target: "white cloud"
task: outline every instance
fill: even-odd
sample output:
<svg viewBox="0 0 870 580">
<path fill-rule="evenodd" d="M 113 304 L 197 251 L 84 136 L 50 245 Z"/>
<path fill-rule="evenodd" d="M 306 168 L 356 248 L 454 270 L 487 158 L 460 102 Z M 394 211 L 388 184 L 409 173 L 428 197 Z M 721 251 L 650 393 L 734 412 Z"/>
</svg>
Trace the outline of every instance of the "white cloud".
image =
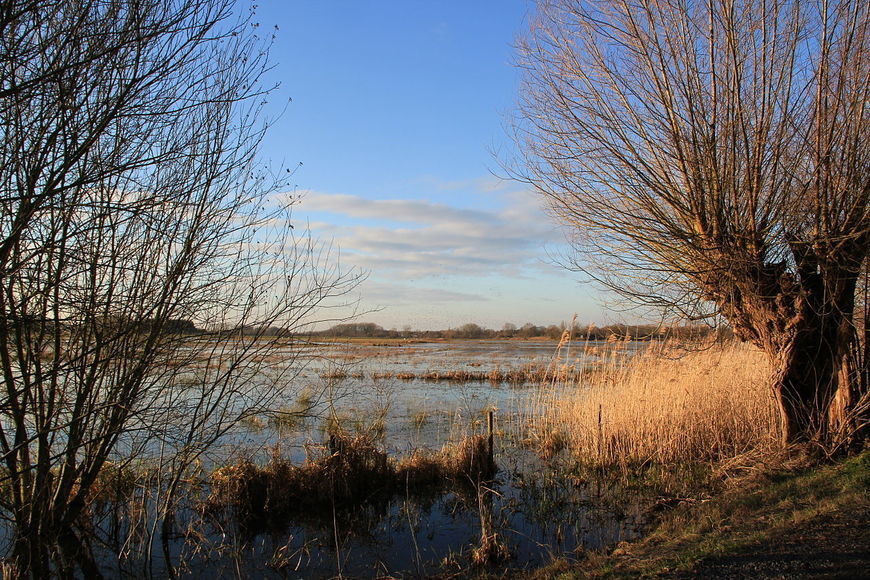
<svg viewBox="0 0 870 580">
<path fill-rule="evenodd" d="M 354 195 L 321 193 L 312 191 L 301 192 L 302 200 L 301 211 L 324 212 L 343 215 L 355 218 L 385 219 L 397 222 L 424 223 L 450 222 L 469 223 L 485 222 L 491 218 L 491 213 L 483 211 L 465 210 L 447 205 L 415 200 L 373 200 Z"/>
<path fill-rule="evenodd" d="M 547 258 L 545 246 L 559 245 L 563 238 L 558 229 L 538 206 L 538 200 L 526 192 L 505 190 L 485 180 L 467 184 L 474 189 L 468 195 L 485 196 L 493 210 L 472 209 L 423 200 L 374 200 L 347 194 L 331 194 L 311 191 L 303 192 L 302 202 L 295 215 L 304 219 L 311 215 L 310 228 L 320 235 L 333 238 L 341 249 L 343 259 L 367 270 L 374 276 L 407 279 L 448 275 L 479 276 L 506 274 L 516 277 L 526 275 L 541 268 Z"/>
<path fill-rule="evenodd" d="M 415 306 L 423 304 L 447 304 L 451 305 L 457 302 L 484 302 L 488 298 L 477 294 L 447 290 L 441 288 L 419 287 L 403 284 L 382 283 L 367 281 L 363 285 L 362 289 L 368 301 L 375 304 L 387 304 L 391 307 Z"/>
</svg>

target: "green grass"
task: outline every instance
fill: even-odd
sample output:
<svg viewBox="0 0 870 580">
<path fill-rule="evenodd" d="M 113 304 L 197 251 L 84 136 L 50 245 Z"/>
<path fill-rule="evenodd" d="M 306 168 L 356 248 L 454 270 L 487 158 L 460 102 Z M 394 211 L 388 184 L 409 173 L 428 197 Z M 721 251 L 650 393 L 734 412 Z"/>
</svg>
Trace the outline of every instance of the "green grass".
<svg viewBox="0 0 870 580">
<path fill-rule="evenodd" d="M 838 463 L 811 467 L 767 469 L 756 465 L 737 482 L 727 487 L 724 492 L 707 501 L 679 506 L 665 513 L 653 531 L 642 540 L 632 544 L 621 544 L 610 554 L 591 554 L 580 563 L 556 562 L 537 571 L 534 577 L 565 580 L 591 577 L 612 578 L 654 576 L 667 573 L 689 571 L 706 557 L 738 554 L 750 550 L 756 545 L 775 540 L 796 526 L 809 523 L 819 518 L 870 504 L 870 449 Z"/>
</svg>

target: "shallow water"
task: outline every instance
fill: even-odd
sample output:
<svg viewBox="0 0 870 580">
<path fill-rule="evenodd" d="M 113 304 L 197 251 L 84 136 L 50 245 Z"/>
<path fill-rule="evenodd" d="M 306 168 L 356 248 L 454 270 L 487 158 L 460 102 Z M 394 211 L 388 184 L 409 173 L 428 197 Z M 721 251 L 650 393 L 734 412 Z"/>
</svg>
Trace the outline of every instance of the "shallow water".
<svg viewBox="0 0 870 580">
<path fill-rule="evenodd" d="M 328 417 L 337 417 L 344 429 L 364 432 L 376 428 L 386 450 L 393 456 L 407 455 L 419 448 L 435 449 L 466 434 L 485 432 L 487 412 L 495 411 L 497 478 L 474 493 L 447 492 L 426 497 L 398 496 L 350 511 L 335 512 L 332 518 L 313 518 L 305 522 L 289 522 L 279 530 L 247 532 L 225 521 L 209 535 L 212 549 L 185 556 L 191 572 L 250 576 L 315 578 L 336 576 L 367 577 L 390 574 L 415 577 L 468 568 L 472 550 L 479 545 L 483 520 L 507 547 L 510 557 L 496 566 L 522 569 L 541 565 L 556 557 L 570 558 L 587 549 L 597 549 L 638 535 L 644 524 L 642 502 L 621 501 L 616 506 L 602 482 L 581 481 L 567 475 L 570 467 L 562 457 L 546 462 L 521 444 L 525 420 L 539 400 L 540 386 L 473 381 L 464 383 L 372 378 L 379 375 L 470 368 L 483 371 L 515 367 L 532 362 L 543 364 L 593 364 L 616 353 L 602 342 L 562 351 L 554 361 L 555 343 L 538 341 L 463 341 L 391 346 L 331 345 L 323 357 L 311 358 L 292 391 L 311 399 L 310 417 L 280 428 L 274 424 L 248 425 L 226 438 L 226 450 L 244 448 L 256 460 L 265 461 L 269 448 L 279 444 L 281 454 L 298 463 L 322 451 Z M 619 345 L 619 357 L 641 348 L 636 345 Z M 288 409 L 297 403 L 287 400 Z"/>
<path fill-rule="evenodd" d="M 311 400 L 308 418 L 292 428 L 279 428 L 265 419 L 260 426 L 241 428 L 229 441 L 234 448 L 240 445 L 256 448 L 280 443 L 282 451 L 298 462 L 306 457 L 306 447 L 321 442 L 328 418 L 334 417 L 347 429 L 365 430 L 376 423 L 383 423 L 385 447 L 399 453 L 423 447 L 438 448 L 453 435 L 479 430 L 484 424 L 484 413 L 494 411 L 499 430 L 510 426 L 534 410 L 540 399 L 541 385 L 500 383 L 485 381 L 434 381 L 417 378 L 408 381 L 394 376 L 404 374 L 418 375 L 432 371 L 471 370 L 484 373 L 496 369 L 517 369 L 527 364 L 588 366 L 602 363 L 614 356 L 628 356 L 645 346 L 638 343 L 618 343 L 617 348 L 605 342 L 594 342 L 557 351 L 555 342 L 479 340 L 384 346 L 330 345 L 326 351 L 308 359 L 286 401 L 286 409 L 297 410 L 300 393 Z"/>
<path fill-rule="evenodd" d="M 584 550 L 601 548 L 637 536 L 644 527 L 644 501 L 616 497 L 603 481 L 589 481 L 572 474 L 571 460 L 563 455 L 545 460 L 525 444 L 527 420 L 537 412 L 542 390 L 541 385 L 376 378 L 381 376 L 468 368 L 477 371 L 514 368 L 527 364 L 584 366 L 631 355 L 644 345 L 593 343 L 556 352 L 556 343 L 544 341 L 460 341 L 382 346 L 332 345 L 306 353 L 304 368 L 287 387 L 286 410 L 306 409 L 305 417 L 278 425 L 267 417 L 243 424 L 224 438 L 203 464 L 203 473 L 243 457 L 264 463 L 275 449 L 295 463 L 324 454 L 328 421 L 337 420 L 344 430 L 373 433 L 391 456 L 402 457 L 421 447 L 436 450 L 467 435 L 486 432 L 488 412 L 495 414 L 495 460 L 500 470 L 494 480 L 474 488 L 379 498 L 355 508 L 314 515 L 267 530 L 246 529 L 231 517 L 199 519 L 193 505 L 180 509 L 174 525 L 178 532 L 168 546 L 173 562 L 182 562 L 181 576 L 306 578 L 398 576 L 415 577 L 467 570 L 484 530 L 497 535 L 510 557 L 492 565 L 497 568 L 526 569 L 544 564 L 556 557 L 571 559 Z M 140 554 L 118 562 L 111 548 L 103 554 L 107 575 L 167 577 L 162 551 L 157 548 L 146 562 Z M 282 353 L 275 352 L 274 365 L 281 365 Z M 560 387 L 543 385 L 544 390 Z"/>
<path fill-rule="evenodd" d="M 333 522 L 308 522 L 247 537 L 232 529 L 226 537 L 239 560 L 233 563 L 224 557 L 191 561 L 191 569 L 200 573 L 209 570 L 225 572 L 236 565 L 248 576 L 308 578 L 334 577 L 340 573 L 352 577 L 373 577 L 386 574 L 415 577 L 468 569 L 472 549 L 478 545 L 481 537 L 481 509 L 492 519 L 492 529 L 508 549 L 509 558 L 492 566 L 498 568 L 527 569 L 547 563 L 555 556 L 571 558 L 588 549 L 595 549 L 637 536 L 644 524 L 643 512 L 637 507 L 627 510 L 610 507 L 588 487 L 576 488 L 558 475 L 540 472 L 519 477 L 512 473 L 502 473 L 482 498 L 453 492 L 429 498 L 395 497 L 385 504 L 364 506 L 352 513 L 340 512 Z"/>
</svg>

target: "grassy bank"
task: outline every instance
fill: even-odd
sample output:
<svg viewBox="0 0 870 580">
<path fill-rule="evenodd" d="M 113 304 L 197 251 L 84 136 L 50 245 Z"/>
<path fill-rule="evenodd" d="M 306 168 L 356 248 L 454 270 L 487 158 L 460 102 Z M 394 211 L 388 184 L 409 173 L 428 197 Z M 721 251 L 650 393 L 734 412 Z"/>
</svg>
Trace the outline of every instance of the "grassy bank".
<svg viewBox="0 0 870 580">
<path fill-rule="evenodd" d="M 770 368 L 763 354 L 748 345 L 725 343 L 687 350 L 663 343 L 629 358 L 614 358 L 578 383 L 554 385 L 542 393 L 540 407 L 531 412 L 530 428 L 542 449 L 561 451 L 605 478 L 641 483 L 629 493 L 661 495 L 649 534 L 639 541 L 585 554 L 577 562 L 559 561 L 536 572 L 538 578 L 561 578 L 661 576 L 710 577 L 722 572 L 704 568 L 737 554 L 755 554 L 760 559 L 791 533 L 796 534 L 795 547 L 807 538 L 806 558 L 814 557 L 813 540 L 822 551 L 829 539 L 812 537 L 820 523 L 832 521 L 845 530 L 853 519 L 866 541 L 866 514 L 870 512 L 870 450 L 836 463 L 820 463 L 799 450 L 783 450 L 779 443 L 780 428 L 776 406 L 769 388 Z M 737 574 L 752 575 L 751 571 L 738 569 Z M 787 556 L 797 562 L 801 556 Z"/>
<path fill-rule="evenodd" d="M 858 455 L 832 464 L 807 466 L 804 460 L 791 458 L 775 468 L 758 465 L 749 467 L 744 475 L 731 483 L 724 492 L 707 501 L 684 503 L 662 514 L 653 531 L 641 541 L 630 544 L 621 544 L 609 554 L 590 554 L 578 563 L 560 561 L 538 571 L 533 577 L 563 579 L 595 577 L 623 577 L 685 575 L 689 577 L 709 574 L 708 564 L 732 555 L 776 553 L 778 546 L 795 547 L 787 542 L 792 536 L 816 549 L 805 553 L 811 559 L 815 552 L 829 551 L 825 526 L 833 522 L 855 541 L 858 550 L 866 551 L 867 524 L 866 516 L 870 507 L 870 449 Z"/>
</svg>

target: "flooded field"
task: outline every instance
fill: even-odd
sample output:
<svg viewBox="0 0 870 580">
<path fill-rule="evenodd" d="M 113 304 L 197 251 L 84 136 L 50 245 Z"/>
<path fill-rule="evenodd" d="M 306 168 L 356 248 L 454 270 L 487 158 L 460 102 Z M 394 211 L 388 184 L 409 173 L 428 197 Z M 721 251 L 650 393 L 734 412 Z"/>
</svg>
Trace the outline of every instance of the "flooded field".
<svg viewBox="0 0 870 580">
<path fill-rule="evenodd" d="M 361 430 L 374 429 L 382 432 L 387 448 L 397 452 L 442 445 L 458 430 L 462 432 L 482 426 L 485 411 L 494 410 L 500 430 L 515 427 L 523 415 L 536 412 L 542 388 L 559 388 L 564 385 L 558 373 L 590 371 L 616 357 L 624 357 L 643 347 L 643 343 L 617 343 L 595 342 L 559 348 L 552 341 L 476 340 L 428 343 L 373 345 L 332 344 L 305 359 L 305 366 L 283 409 L 287 419 L 262 417 L 249 423 L 240 435 L 249 438 L 249 444 L 255 447 L 277 442 L 297 459 L 305 459 L 305 445 L 319 442 L 330 421 L 337 421 L 346 428 Z"/>
<path fill-rule="evenodd" d="M 579 377 L 604 361 L 627 357 L 641 347 L 635 343 L 591 343 L 558 349 L 556 343 L 544 341 L 459 341 L 434 343 L 370 345 L 332 344 L 309 348 L 296 360 L 305 366 L 288 390 L 287 400 L 270 414 L 249 417 L 206 459 L 201 473 L 243 460 L 263 466 L 274 456 L 293 466 L 343 453 L 333 438 L 336 431 L 373 442 L 394 462 L 424 452 L 435 454 L 474 435 L 492 436 L 492 454 L 497 470 L 493 478 L 454 478 L 452 484 L 419 489 L 398 485 L 350 503 L 337 501 L 310 511 L 288 508 L 280 519 L 244 520 L 231 509 L 204 514 L 193 502 L 174 521 L 179 531 L 163 550 L 183 565 L 177 572 L 224 576 L 294 578 L 403 576 L 410 577 L 447 574 L 477 566 L 523 569 L 543 565 L 555 557 L 571 558 L 587 549 L 597 549 L 636 536 L 644 526 L 644 502 L 632 500 L 600 480 L 581 473 L 558 447 L 543 450 L 534 427 L 543 394 L 567 387 L 555 377 L 569 369 Z M 148 574 L 159 577 L 168 573 L 160 558 L 148 565 Z M 275 352 L 274 365 L 283 365 L 286 353 Z M 123 565 L 119 572 L 138 574 Z M 206 477 L 202 494 L 207 495 L 209 482 Z"/>
</svg>

